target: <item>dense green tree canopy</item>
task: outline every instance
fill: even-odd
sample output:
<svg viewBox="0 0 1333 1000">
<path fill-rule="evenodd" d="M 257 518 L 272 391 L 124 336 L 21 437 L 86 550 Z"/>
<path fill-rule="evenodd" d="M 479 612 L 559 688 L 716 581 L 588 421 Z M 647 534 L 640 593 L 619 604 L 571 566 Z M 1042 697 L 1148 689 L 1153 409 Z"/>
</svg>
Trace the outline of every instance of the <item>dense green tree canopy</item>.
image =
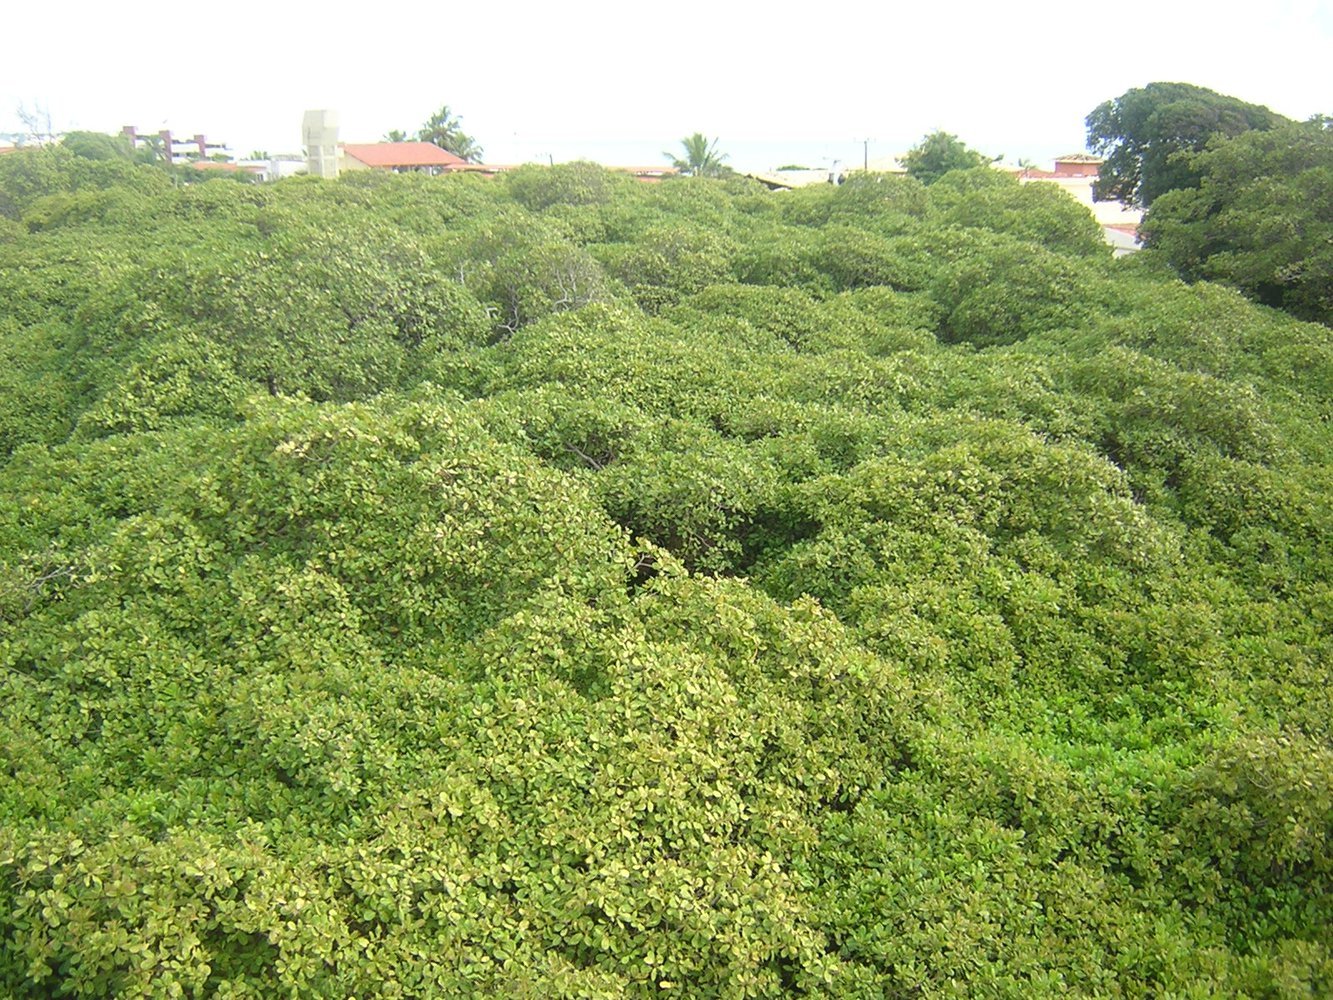
<svg viewBox="0 0 1333 1000">
<path fill-rule="evenodd" d="M 1192 279 L 1205 278 L 1233 285 L 1258 301 L 1287 310 L 1304 318 L 1333 325 L 1333 144 L 1333 119 L 1317 118 L 1305 123 L 1291 123 L 1266 131 L 1247 132 L 1233 138 L 1213 140 L 1204 152 L 1189 157 L 1188 167 L 1200 177 L 1200 187 L 1169 192 L 1155 201 L 1142 229 L 1146 244 L 1157 249 L 1183 274 Z"/>
<path fill-rule="evenodd" d="M 774 195 L 733 177 L 642 183 L 587 163 L 497 177 L 374 174 L 176 187 L 162 169 L 53 150 L 0 156 L 0 994 L 17 997 L 988 997 L 1327 996 L 1333 993 L 1333 628 L 1333 332 L 1153 265 L 1156 249 L 1116 261 L 1077 203 L 981 166 L 932 183 L 880 175 Z"/>
<path fill-rule="evenodd" d="M 1105 157 L 1094 192 L 1098 200 L 1116 200 L 1145 208 L 1166 191 L 1197 186 L 1200 177 L 1187 158 L 1175 154 L 1201 151 L 1213 136 L 1234 136 L 1249 131 L 1275 128 L 1288 120 L 1268 109 L 1191 84 L 1157 82 L 1131 90 L 1094 108 L 1086 119 L 1088 148 Z"/>
<path fill-rule="evenodd" d="M 951 170 L 964 170 L 984 165 L 991 161 L 982 154 L 966 146 L 957 136 L 938 130 L 929 134 L 903 156 L 902 162 L 909 175 L 927 185 L 931 184 Z"/>
<path fill-rule="evenodd" d="M 64 135 L 61 140 L 61 145 L 83 158 L 95 160 L 132 159 L 133 151 L 126 137 L 86 131 L 74 131 Z"/>
</svg>

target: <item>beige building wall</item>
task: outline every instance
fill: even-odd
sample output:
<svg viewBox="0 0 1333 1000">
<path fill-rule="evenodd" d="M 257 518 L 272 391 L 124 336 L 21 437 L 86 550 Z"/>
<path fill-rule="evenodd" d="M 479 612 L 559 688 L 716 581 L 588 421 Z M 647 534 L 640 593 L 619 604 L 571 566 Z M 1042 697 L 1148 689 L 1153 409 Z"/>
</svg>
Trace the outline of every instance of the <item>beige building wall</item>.
<svg viewBox="0 0 1333 1000">
<path fill-rule="evenodd" d="M 1093 200 L 1093 183 L 1096 177 L 1068 177 L 1066 178 L 1032 178 L 1024 181 L 1028 183 L 1048 183 L 1056 185 L 1089 210 L 1100 225 L 1137 225 L 1142 219 L 1142 210 L 1130 208 L 1119 202 Z"/>
<path fill-rule="evenodd" d="M 369 165 L 359 160 L 352 156 L 347 155 L 345 151 L 340 148 L 338 151 L 338 166 L 340 171 L 356 171 L 373 169 Z"/>
</svg>

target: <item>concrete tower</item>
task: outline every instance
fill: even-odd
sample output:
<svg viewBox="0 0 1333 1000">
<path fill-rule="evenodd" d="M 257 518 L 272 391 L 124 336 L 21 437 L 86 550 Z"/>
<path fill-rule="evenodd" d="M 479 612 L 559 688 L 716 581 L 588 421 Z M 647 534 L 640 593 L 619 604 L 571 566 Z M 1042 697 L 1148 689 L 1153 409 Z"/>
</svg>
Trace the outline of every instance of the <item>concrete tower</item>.
<svg viewBox="0 0 1333 1000">
<path fill-rule="evenodd" d="M 337 112 L 330 110 L 308 110 L 303 115 L 302 138 L 306 153 L 308 174 L 330 179 L 338 177 L 338 123 Z"/>
</svg>

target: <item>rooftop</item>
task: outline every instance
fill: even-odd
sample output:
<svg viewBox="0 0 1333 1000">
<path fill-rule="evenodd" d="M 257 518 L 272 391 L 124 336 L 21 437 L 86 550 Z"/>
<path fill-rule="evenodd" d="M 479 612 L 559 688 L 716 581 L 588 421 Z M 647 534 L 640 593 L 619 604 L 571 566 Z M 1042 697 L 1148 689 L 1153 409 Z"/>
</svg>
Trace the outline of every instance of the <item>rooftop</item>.
<svg viewBox="0 0 1333 1000">
<path fill-rule="evenodd" d="M 430 143 L 424 142 L 386 142 L 367 144 L 344 144 L 340 147 L 345 154 L 370 167 L 451 167 L 465 164 L 465 160 Z"/>
</svg>

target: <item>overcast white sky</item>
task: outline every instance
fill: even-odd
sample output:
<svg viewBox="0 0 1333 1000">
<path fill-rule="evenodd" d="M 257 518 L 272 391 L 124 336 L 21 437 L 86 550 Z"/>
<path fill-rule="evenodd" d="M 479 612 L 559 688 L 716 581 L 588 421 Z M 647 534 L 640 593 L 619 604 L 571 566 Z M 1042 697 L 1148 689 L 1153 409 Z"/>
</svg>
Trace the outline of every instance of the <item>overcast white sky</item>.
<svg viewBox="0 0 1333 1000">
<path fill-rule="evenodd" d="M 116 131 L 124 124 L 187 135 L 201 131 L 237 150 L 299 151 L 301 114 L 307 108 L 335 108 L 346 141 L 375 141 L 393 127 L 412 131 L 438 106 L 447 102 L 496 163 L 583 155 L 618 163 L 660 162 L 660 152 L 695 130 L 717 137 L 737 167 L 768 168 L 790 159 L 817 160 L 822 153 L 859 158 L 868 137 L 871 156 L 900 152 L 937 127 L 992 155 L 1041 159 L 1083 148 L 1085 115 L 1100 102 L 1157 79 L 1204 85 L 1298 118 L 1333 112 L 1333 0 L 1159 1 L 1123 7 L 1086 0 L 1017 4 L 968 0 L 934 6 L 842 3 L 622 2 L 468 4 L 399 2 L 317 6 L 285 2 L 208 4 L 138 0 L 116 3 L 75 0 L 57 6 L 24 3 L 6 12 L 0 46 L 0 133 L 19 130 L 18 106 L 48 108 L 55 127 Z"/>
</svg>

